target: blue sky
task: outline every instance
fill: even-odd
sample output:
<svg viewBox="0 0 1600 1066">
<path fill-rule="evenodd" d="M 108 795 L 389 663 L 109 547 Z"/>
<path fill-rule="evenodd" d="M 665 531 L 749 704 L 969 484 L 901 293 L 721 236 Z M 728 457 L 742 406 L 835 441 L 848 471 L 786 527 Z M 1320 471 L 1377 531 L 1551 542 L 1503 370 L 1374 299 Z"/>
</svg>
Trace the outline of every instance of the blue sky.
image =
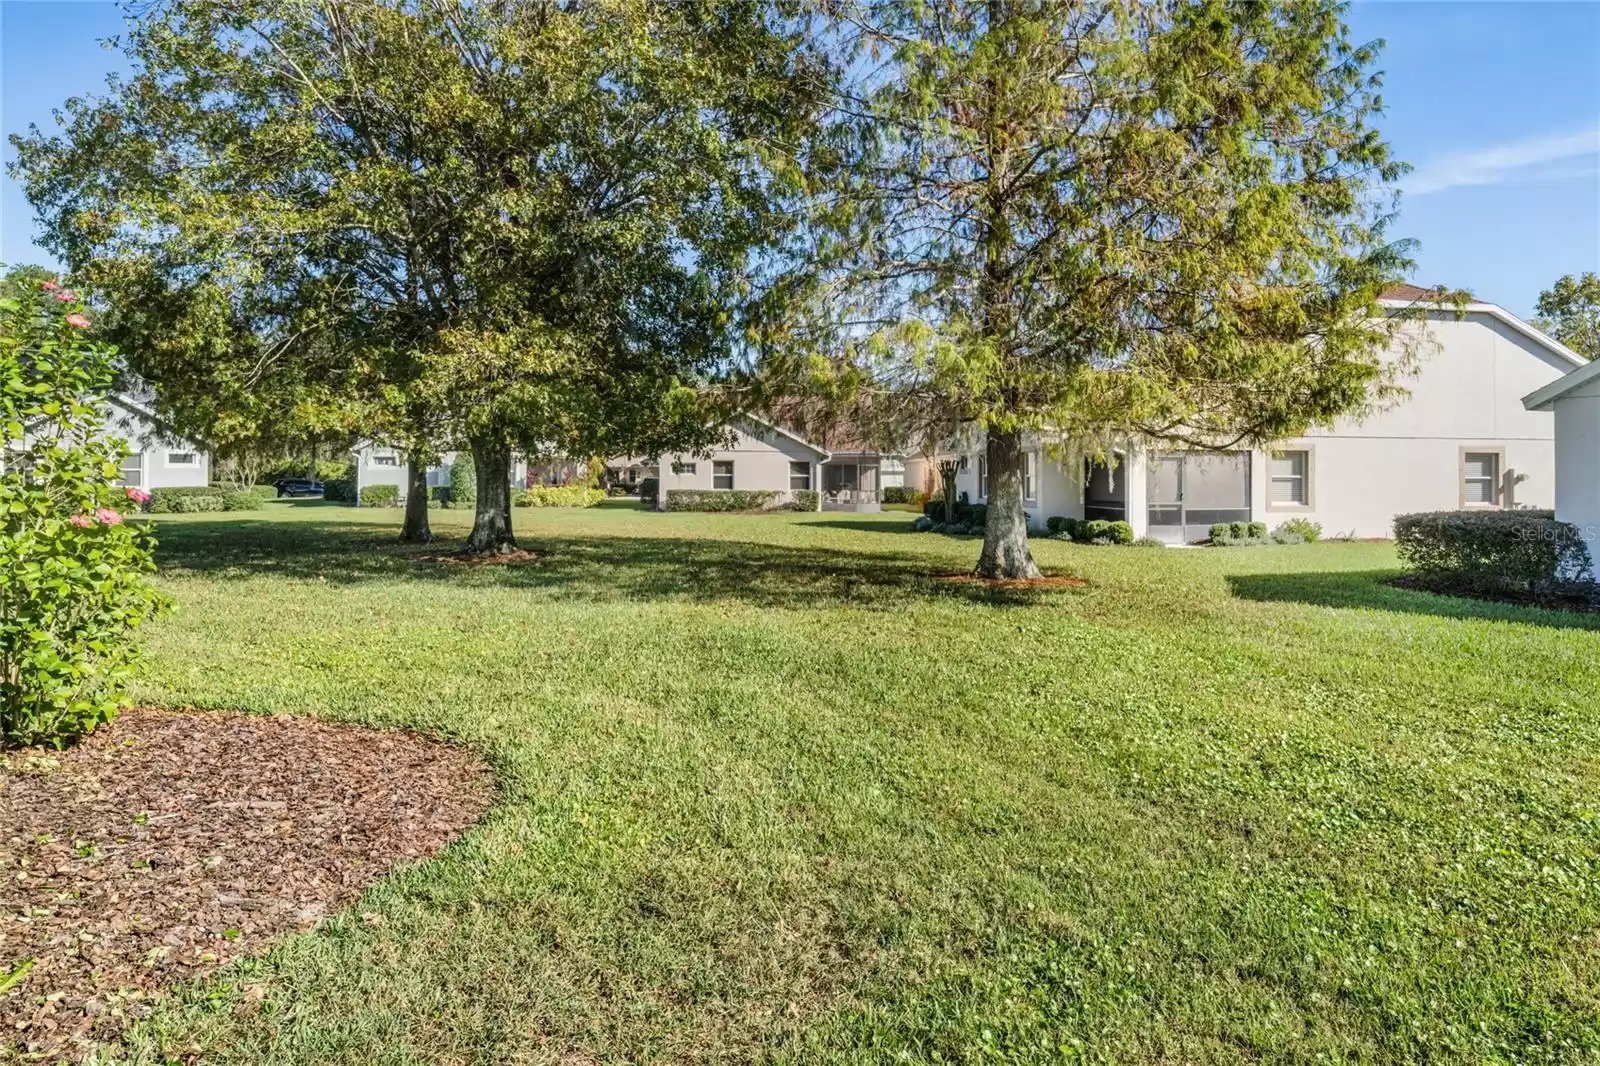
<svg viewBox="0 0 1600 1066">
<path fill-rule="evenodd" d="M 1463 287 L 1528 318 L 1540 291 L 1564 273 L 1600 269 L 1600 43 L 1600 3 L 1495 3 L 1370 1 L 1354 5 L 1349 18 L 1359 40 L 1384 38 L 1385 112 L 1378 125 L 1399 156 L 1418 169 L 1401 184 L 1407 193 L 1393 234 L 1421 241 L 1415 282 Z M 68 96 L 97 93 L 121 57 L 100 47 L 98 40 L 121 32 L 121 16 L 114 4 L 89 1 L 0 0 L 0 130 L 9 135 L 34 122 L 48 126 L 52 109 Z M 33 215 L 13 182 L 5 178 L 0 193 L 0 263 L 49 262 L 32 244 Z"/>
</svg>

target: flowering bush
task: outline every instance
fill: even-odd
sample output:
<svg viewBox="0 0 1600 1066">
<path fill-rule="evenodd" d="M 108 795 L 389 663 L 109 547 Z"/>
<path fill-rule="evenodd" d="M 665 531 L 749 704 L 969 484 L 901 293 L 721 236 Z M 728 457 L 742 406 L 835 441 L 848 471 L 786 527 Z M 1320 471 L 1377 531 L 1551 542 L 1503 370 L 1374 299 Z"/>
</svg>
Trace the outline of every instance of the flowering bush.
<svg viewBox="0 0 1600 1066">
<path fill-rule="evenodd" d="M 145 576 L 152 571 L 153 538 L 143 524 L 123 521 L 149 497 L 140 491 L 116 486 L 125 447 L 104 437 L 102 407 L 113 377 L 112 350 L 90 341 L 83 331 L 89 325 L 76 295 L 48 281 L 35 293 L 0 300 L 0 575 L 0 747 L 34 744 L 63 745 L 111 718 L 121 704 L 136 658 L 129 632 L 165 605 Z"/>
</svg>

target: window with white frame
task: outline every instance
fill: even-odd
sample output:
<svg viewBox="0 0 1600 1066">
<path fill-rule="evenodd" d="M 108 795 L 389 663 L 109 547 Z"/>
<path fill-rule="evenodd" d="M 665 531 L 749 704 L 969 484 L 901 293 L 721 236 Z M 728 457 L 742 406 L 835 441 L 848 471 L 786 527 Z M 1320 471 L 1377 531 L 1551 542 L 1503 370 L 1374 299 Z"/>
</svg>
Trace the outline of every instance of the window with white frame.
<svg viewBox="0 0 1600 1066">
<path fill-rule="evenodd" d="M 1278 451 L 1271 456 L 1270 467 L 1269 504 L 1290 507 L 1309 505 L 1309 452 L 1302 450 Z"/>
<path fill-rule="evenodd" d="M 143 488 L 143 452 L 135 452 L 125 457 L 121 465 L 120 482 L 123 486 L 134 488 Z"/>
<path fill-rule="evenodd" d="M 393 454 L 374 454 L 372 458 L 372 465 L 380 467 L 397 467 L 400 465 L 398 456 Z"/>
<path fill-rule="evenodd" d="M 809 491 L 811 487 L 811 463 L 799 461 L 790 461 L 789 466 L 789 486 L 791 491 Z"/>
<path fill-rule="evenodd" d="M 1500 455 L 1494 452 L 1468 452 L 1463 455 L 1462 503 L 1468 506 L 1494 506 L 1499 503 Z"/>
<path fill-rule="evenodd" d="M 1028 452 L 1025 456 L 1024 471 L 1024 499 L 1030 501 L 1036 500 L 1036 455 Z"/>
<path fill-rule="evenodd" d="M 713 461 L 713 488 L 721 490 L 732 490 L 734 486 L 734 461 Z"/>
<path fill-rule="evenodd" d="M 198 454 L 191 451 L 168 451 L 166 457 L 166 465 L 170 467 L 192 467 L 198 465 Z"/>
<path fill-rule="evenodd" d="M 692 476 L 696 474 L 697 470 L 697 464 L 693 462 L 673 462 L 672 467 L 674 474 Z"/>
</svg>

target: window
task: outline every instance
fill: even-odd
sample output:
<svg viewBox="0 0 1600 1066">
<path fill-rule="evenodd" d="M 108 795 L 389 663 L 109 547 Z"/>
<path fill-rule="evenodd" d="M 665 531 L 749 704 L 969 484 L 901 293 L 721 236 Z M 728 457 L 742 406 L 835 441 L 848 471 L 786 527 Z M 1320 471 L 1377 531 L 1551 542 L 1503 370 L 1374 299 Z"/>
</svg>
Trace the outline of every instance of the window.
<svg viewBox="0 0 1600 1066">
<path fill-rule="evenodd" d="M 372 465 L 380 467 L 399 467 L 399 460 L 398 456 L 391 454 L 375 454 L 372 458 Z"/>
<path fill-rule="evenodd" d="M 1463 463 L 1462 502 L 1464 506 L 1496 506 L 1500 501 L 1500 454 L 1495 452 L 1463 452 Z"/>
<path fill-rule="evenodd" d="M 713 488 L 720 490 L 732 490 L 734 486 L 734 461 L 713 461 Z"/>
<path fill-rule="evenodd" d="M 120 477 L 121 484 L 127 487 L 142 488 L 143 484 L 143 453 L 132 453 L 123 460 Z"/>
<path fill-rule="evenodd" d="M 1024 472 L 1024 499 L 1029 501 L 1036 500 L 1036 456 L 1032 452 L 1025 455 Z"/>
<path fill-rule="evenodd" d="M 988 493 L 988 482 L 986 458 L 981 456 L 977 459 L 977 474 L 978 482 L 977 495 L 980 500 L 987 499 Z"/>
<path fill-rule="evenodd" d="M 167 466 L 178 467 L 198 466 L 198 453 L 190 452 L 168 451 L 166 458 Z"/>
<path fill-rule="evenodd" d="M 790 461 L 789 466 L 789 486 L 792 491 L 809 491 L 811 487 L 811 463 L 796 461 Z"/>
<path fill-rule="evenodd" d="M 1309 507 L 1309 454 L 1306 450 L 1275 452 L 1270 460 L 1270 481 L 1268 501 L 1270 505 L 1288 507 Z"/>
<path fill-rule="evenodd" d="M 693 462 L 674 462 L 672 467 L 674 474 L 692 476 L 696 474 L 697 470 L 697 464 Z"/>
</svg>

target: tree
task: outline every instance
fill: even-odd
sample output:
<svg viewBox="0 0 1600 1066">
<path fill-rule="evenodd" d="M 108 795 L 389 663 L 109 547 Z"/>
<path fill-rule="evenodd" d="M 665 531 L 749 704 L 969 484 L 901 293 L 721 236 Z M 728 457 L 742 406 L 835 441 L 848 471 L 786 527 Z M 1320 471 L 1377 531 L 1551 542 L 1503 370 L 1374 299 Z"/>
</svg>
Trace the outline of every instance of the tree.
<svg viewBox="0 0 1600 1066">
<path fill-rule="evenodd" d="M 1272 442 L 1389 395 L 1399 364 L 1379 357 L 1395 326 L 1378 310 L 1377 294 L 1405 268 L 1405 245 L 1386 245 L 1384 185 L 1403 172 L 1367 121 L 1377 105 L 1373 47 L 1353 45 L 1336 2 L 1150 3 L 1132 0 L 840 0 L 830 39 L 846 43 L 852 80 L 840 102 L 840 122 L 856 130 L 853 178 L 819 213 L 822 304 L 834 313 L 838 366 L 871 389 L 919 402 L 899 406 L 971 424 L 986 433 L 989 495 L 980 577 L 1035 577 L 1023 511 L 1024 435 L 1099 452 L 1129 437 L 1155 445 L 1215 447 Z"/>
<path fill-rule="evenodd" d="M 87 277 L 104 263 L 137 264 L 177 294 L 211 283 L 271 327 L 253 331 L 258 365 L 295 366 L 292 376 L 364 411 L 420 459 L 445 436 L 474 452 L 481 488 L 469 551 L 494 552 L 514 545 L 505 499 L 512 451 L 560 447 L 578 455 L 703 445 L 714 421 L 694 389 L 728 359 L 761 257 L 791 231 L 784 204 L 799 186 L 807 132 L 829 72 L 777 5 L 757 2 L 522 0 L 477 4 L 435 0 L 172 0 L 153 9 L 126 38 L 133 74 L 98 102 L 68 101 L 64 138 L 20 137 L 16 170 L 43 216 L 48 243 Z"/>
<path fill-rule="evenodd" d="M 1537 305 L 1538 316 L 1534 321 L 1538 327 L 1586 359 L 1600 358 L 1600 274 L 1586 272 L 1580 276 L 1566 275 L 1559 279 L 1551 289 L 1541 292 Z"/>
</svg>

